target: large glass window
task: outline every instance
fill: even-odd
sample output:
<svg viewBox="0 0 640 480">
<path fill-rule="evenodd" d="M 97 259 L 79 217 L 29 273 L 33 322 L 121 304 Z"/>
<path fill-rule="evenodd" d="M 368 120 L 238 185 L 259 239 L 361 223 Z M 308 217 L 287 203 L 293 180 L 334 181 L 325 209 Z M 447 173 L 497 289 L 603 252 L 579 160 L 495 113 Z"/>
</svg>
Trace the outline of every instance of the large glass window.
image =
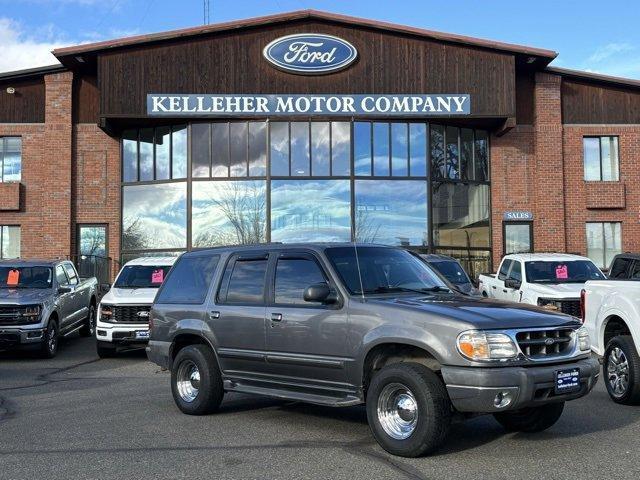
<svg viewBox="0 0 640 480">
<path fill-rule="evenodd" d="M 489 189 L 488 185 L 458 183 L 443 183 L 435 182 L 432 187 L 433 217 L 433 228 L 434 244 L 442 246 L 473 247 L 490 247 L 489 194 Z"/>
<path fill-rule="evenodd" d="M 22 141 L 21 137 L 0 137 L 0 182 L 19 182 L 21 178 Z"/>
<path fill-rule="evenodd" d="M 481 182 L 488 182 L 489 175 L 488 135 L 486 131 L 436 125 L 430 125 L 431 159 L 433 179 L 471 180 Z"/>
<path fill-rule="evenodd" d="M 174 127 L 162 126 L 162 127 L 125 130 L 122 135 L 122 180 L 126 183 L 145 181 L 177 179 L 186 178 L 187 152 L 187 126 L 178 126 Z"/>
<path fill-rule="evenodd" d="M 614 136 L 605 136 L 603 137 L 584 137 L 583 141 L 584 161 L 584 179 L 588 181 L 619 181 L 618 137 Z"/>
<path fill-rule="evenodd" d="M 192 244 L 194 248 L 222 245 L 262 243 L 266 241 L 266 181 L 250 180 L 241 181 L 202 181 L 194 182 L 192 188 Z"/>
<path fill-rule="evenodd" d="M 122 234 L 122 251 L 153 249 L 186 249 L 186 182 L 156 184 L 132 185 L 123 187 L 122 204 L 123 229 Z"/>
<path fill-rule="evenodd" d="M 588 222 L 586 225 L 587 256 L 597 265 L 601 268 L 607 268 L 611 263 L 614 256 L 622 252 L 621 241 L 621 222 Z"/>
<path fill-rule="evenodd" d="M 296 242 L 325 241 L 349 241 L 351 237 L 350 180 L 273 180 L 271 186 L 271 241 Z"/>
<path fill-rule="evenodd" d="M 275 304 L 310 304 L 304 300 L 303 295 L 306 288 L 312 285 L 326 282 L 324 275 L 316 261 L 311 258 L 284 258 L 278 260 L 276 268 L 275 279 Z"/>
<path fill-rule="evenodd" d="M 393 245 L 428 245 L 427 185 L 425 181 L 413 180 L 355 180 L 355 214 L 354 225 L 356 239 L 360 242 Z"/>
<path fill-rule="evenodd" d="M 20 257 L 20 247 L 21 231 L 19 226 L 10 226 L 4 225 L 0 227 L 0 259 L 8 259 Z"/>
</svg>

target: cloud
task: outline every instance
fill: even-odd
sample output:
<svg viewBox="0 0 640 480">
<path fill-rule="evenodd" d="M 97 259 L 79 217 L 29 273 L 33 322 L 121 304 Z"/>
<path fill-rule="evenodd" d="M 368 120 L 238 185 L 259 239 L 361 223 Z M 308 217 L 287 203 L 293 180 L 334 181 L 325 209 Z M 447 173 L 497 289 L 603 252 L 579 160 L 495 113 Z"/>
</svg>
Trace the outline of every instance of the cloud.
<svg viewBox="0 0 640 480">
<path fill-rule="evenodd" d="M 585 71 L 616 76 L 634 78 L 640 78 L 640 50 L 637 46 L 627 43 L 618 43 L 615 42 L 602 45 L 595 49 L 582 64 L 579 68 Z"/>
<path fill-rule="evenodd" d="M 0 45 L 2 45 L 2 55 L 0 55 L 0 72 L 9 71 L 48 65 L 58 63 L 56 59 L 50 52 L 55 48 L 75 43 L 67 39 L 50 25 L 32 31 L 28 34 L 21 24 L 9 18 L 0 17 Z"/>
<path fill-rule="evenodd" d="M 635 50 L 635 48 L 633 45 L 626 43 L 611 43 L 598 47 L 590 56 L 587 60 L 589 62 L 600 63 L 623 52 L 627 52 Z"/>
</svg>

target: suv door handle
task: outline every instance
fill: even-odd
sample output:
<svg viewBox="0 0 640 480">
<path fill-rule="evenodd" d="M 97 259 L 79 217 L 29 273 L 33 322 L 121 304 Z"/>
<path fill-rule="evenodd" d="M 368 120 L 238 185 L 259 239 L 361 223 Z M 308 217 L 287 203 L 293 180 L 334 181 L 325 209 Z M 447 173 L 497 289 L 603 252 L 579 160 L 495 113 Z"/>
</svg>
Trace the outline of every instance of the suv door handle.
<svg viewBox="0 0 640 480">
<path fill-rule="evenodd" d="M 272 313 L 271 316 L 271 321 L 278 322 L 282 321 L 283 316 L 282 315 L 281 313 Z"/>
<path fill-rule="evenodd" d="M 210 311 L 209 313 L 209 317 L 212 319 L 216 319 L 220 318 L 220 312 L 218 311 Z"/>
</svg>

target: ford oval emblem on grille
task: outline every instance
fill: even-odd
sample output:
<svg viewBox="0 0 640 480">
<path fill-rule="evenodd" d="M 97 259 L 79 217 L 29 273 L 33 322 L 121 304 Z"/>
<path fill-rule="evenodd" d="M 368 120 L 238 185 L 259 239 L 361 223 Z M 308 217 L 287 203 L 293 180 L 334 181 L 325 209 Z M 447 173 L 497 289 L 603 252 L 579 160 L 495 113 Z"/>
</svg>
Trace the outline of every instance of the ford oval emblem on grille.
<svg viewBox="0 0 640 480">
<path fill-rule="evenodd" d="M 270 63 L 278 68 L 289 72 L 301 74 L 326 74 L 345 68 L 357 58 L 357 49 L 347 41 L 334 36 L 323 34 L 295 34 L 281 37 L 269 43 L 263 50 L 263 55 Z"/>
<path fill-rule="evenodd" d="M 550 346 L 554 344 L 555 343 L 555 339 L 551 338 L 547 338 L 544 343 L 546 344 L 544 345 Z"/>
<path fill-rule="evenodd" d="M 139 311 L 138 313 L 137 311 L 137 316 L 140 317 L 149 317 L 149 311 Z"/>
</svg>

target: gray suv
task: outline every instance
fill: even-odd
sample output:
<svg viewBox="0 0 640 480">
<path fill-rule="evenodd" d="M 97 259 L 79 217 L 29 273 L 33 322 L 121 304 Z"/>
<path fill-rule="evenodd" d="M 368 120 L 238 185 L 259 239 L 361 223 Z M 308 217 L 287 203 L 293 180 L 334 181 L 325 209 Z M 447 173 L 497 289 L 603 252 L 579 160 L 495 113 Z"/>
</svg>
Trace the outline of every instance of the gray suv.
<svg viewBox="0 0 640 480">
<path fill-rule="evenodd" d="M 545 430 L 559 419 L 566 401 L 585 396 L 597 382 L 598 362 L 591 358 L 588 334 L 575 317 L 524 306 L 471 297 L 452 291 L 429 266 L 403 249 L 381 246 L 342 244 L 273 245 L 208 249 L 184 254 L 175 264 L 152 305 L 150 341 L 147 350 L 150 360 L 171 370 L 171 387 L 175 402 L 183 413 L 199 415 L 217 410 L 226 391 L 259 394 L 338 407 L 365 403 L 372 434 L 383 448 L 396 455 L 415 457 L 432 451 L 443 443 L 452 419 L 490 412 L 507 430 L 531 432 Z"/>
</svg>

